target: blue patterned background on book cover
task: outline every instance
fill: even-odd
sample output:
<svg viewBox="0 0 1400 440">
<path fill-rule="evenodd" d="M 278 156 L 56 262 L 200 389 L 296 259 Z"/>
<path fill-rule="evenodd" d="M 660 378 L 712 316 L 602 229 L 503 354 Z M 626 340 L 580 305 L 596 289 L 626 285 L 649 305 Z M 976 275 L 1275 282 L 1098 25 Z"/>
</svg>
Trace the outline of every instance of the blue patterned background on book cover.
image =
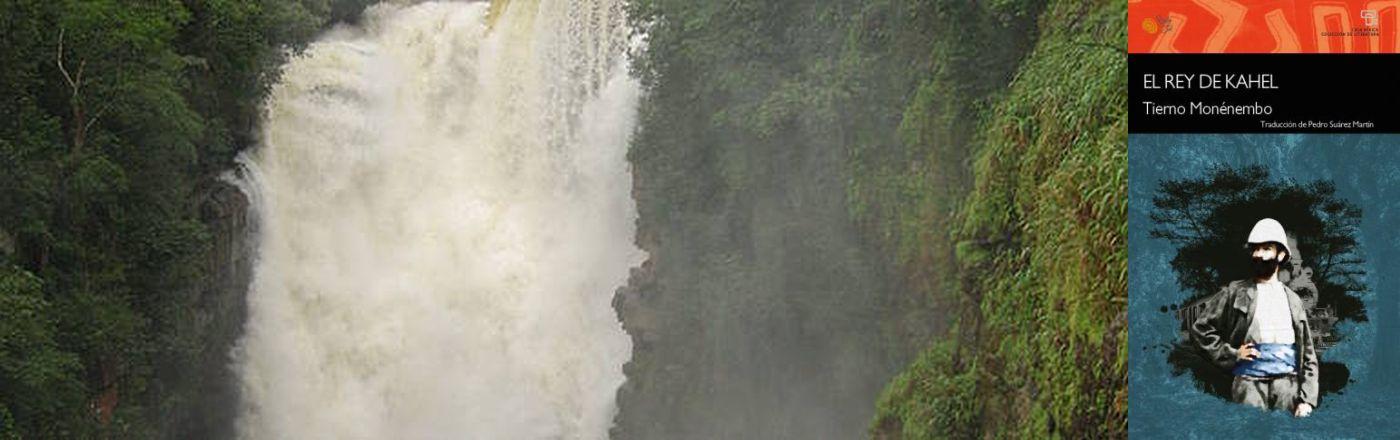
<svg viewBox="0 0 1400 440">
<path fill-rule="evenodd" d="M 1168 135 L 1131 135 L 1129 143 L 1129 355 L 1129 433 L 1134 438 L 1400 438 L 1400 319 L 1400 197 L 1400 135 L 1300 134 L 1172 134 Z M 1362 216 L 1356 238 L 1366 274 L 1359 279 L 1369 288 L 1360 295 L 1369 319 L 1363 322 L 1342 322 L 1337 329 L 1345 338 L 1321 355 L 1323 362 L 1344 362 L 1350 371 L 1350 381 L 1341 392 L 1324 395 L 1313 416 L 1299 420 L 1279 412 L 1268 413 L 1228 402 L 1196 388 L 1191 373 L 1177 374 L 1167 360 L 1169 344 L 1178 339 L 1179 321 L 1162 307 L 1180 303 L 1187 295 L 1169 264 L 1177 251 L 1174 243 L 1148 235 L 1155 225 L 1150 217 L 1159 183 L 1165 180 L 1204 177 L 1209 169 L 1220 165 L 1235 167 L 1262 165 L 1270 170 L 1270 179 L 1290 179 L 1301 183 L 1324 179 L 1334 182 L 1337 196 L 1361 208 Z"/>
</svg>

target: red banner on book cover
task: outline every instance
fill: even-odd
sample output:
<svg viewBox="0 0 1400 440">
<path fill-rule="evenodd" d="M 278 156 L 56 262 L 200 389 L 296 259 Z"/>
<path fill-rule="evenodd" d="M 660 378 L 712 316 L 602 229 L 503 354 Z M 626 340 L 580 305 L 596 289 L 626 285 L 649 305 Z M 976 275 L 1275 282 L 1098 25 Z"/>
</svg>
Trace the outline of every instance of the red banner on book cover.
<svg viewBox="0 0 1400 440">
<path fill-rule="evenodd" d="M 1128 49 L 1130 53 L 1400 53 L 1400 0 L 1304 0 L 1282 1 L 1182 0 L 1130 0 L 1128 11 Z"/>
</svg>

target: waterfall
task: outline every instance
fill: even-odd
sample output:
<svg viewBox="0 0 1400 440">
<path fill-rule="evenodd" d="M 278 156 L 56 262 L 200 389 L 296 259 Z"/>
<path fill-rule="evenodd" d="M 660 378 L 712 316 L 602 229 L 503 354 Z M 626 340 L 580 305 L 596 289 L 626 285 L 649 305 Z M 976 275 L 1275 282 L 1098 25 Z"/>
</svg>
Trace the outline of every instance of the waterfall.
<svg viewBox="0 0 1400 440">
<path fill-rule="evenodd" d="M 625 68 L 630 37 L 621 1 L 516 1 L 500 9 L 481 3 L 392 3 L 369 8 L 360 27 L 334 29 L 289 62 L 267 101 L 260 147 L 241 158 L 241 185 L 250 195 L 258 221 L 257 255 L 245 334 L 232 354 L 242 393 L 238 431 L 246 439 L 607 438 L 631 345 L 610 304 L 614 292 L 646 255 L 633 245 L 635 213 L 626 153 L 641 88 Z"/>
</svg>

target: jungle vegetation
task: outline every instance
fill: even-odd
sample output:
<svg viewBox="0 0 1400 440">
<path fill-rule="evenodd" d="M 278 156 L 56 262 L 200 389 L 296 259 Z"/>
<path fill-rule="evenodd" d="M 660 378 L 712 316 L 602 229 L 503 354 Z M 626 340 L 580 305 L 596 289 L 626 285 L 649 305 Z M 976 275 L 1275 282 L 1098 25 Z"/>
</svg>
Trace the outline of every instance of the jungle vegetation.
<svg viewBox="0 0 1400 440">
<path fill-rule="evenodd" d="M 662 433 L 677 439 L 736 433 L 761 437 L 770 431 L 709 431 L 703 426 L 669 430 L 663 407 L 709 419 L 743 404 L 725 404 L 710 374 L 686 370 L 749 347 L 702 321 L 739 305 L 774 327 L 783 319 L 819 319 L 830 324 L 847 315 L 880 322 L 879 340 L 893 369 L 871 364 L 868 374 L 893 376 L 869 412 L 868 434 L 876 438 L 1069 437 L 1126 436 L 1126 4 L 1104 1 L 832 1 L 828 2 L 643 0 L 634 3 L 631 17 L 649 42 L 634 66 L 648 91 L 630 156 L 638 178 L 639 243 L 652 254 L 654 266 L 641 278 L 642 306 L 624 303 L 624 309 L 684 310 L 646 318 L 705 336 L 689 339 L 649 328 L 629 328 L 638 346 L 620 400 L 623 439 Z M 680 291 L 679 280 L 717 278 L 677 275 L 713 264 L 761 272 L 764 258 L 788 259 L 788 252 L 749 254 L 758 236 L 789 233 L 788 241 L 832 239 L 811 233 L 801 207 L 825 199 L 790 189 L 811 173 L 823 196 L 836 189 L 863 253 L 859 261 L 890 269 L 897 285 L 849 288 L 813 305 L 798 283 L 778 284 L 778 290 L 748 290 L 743 278 L 712 287 L 715 297 Z M 734 423 L 791 434 L 781 415 L 761 414 Z M 785 279 L 818 273 L 819 256 L 800 259 L 809 269 L 775 268 Z M 759 387 L 806 371 L 764 372 Z M 629 405 L 653 408 L 646 421 L 629 420 Z M 705 249 L 704 256 L 678 261 L 677 249 Z"/>
<path fill-rule="evenodd" d="M 208 438 L 235 408 L 227 402 L 207 402 L 212 390 L 230 386 L 210 382 L 229 375 L 207 370 L 226 365 L 229 333 L 209 323 L 225 318 L 206 303 L 210 288 L 205 281 L 221 266 L 212 253 L 214 238 L 206 211 L 219 174 L 231 168 L 235 153 L 253 144 L 261 101 L 284 59 L 333 22 L 351 19 L 369 1 L 91 0 L 7 0 L 0 8 L 0 222 L 0 438 Z"/>
</svg>

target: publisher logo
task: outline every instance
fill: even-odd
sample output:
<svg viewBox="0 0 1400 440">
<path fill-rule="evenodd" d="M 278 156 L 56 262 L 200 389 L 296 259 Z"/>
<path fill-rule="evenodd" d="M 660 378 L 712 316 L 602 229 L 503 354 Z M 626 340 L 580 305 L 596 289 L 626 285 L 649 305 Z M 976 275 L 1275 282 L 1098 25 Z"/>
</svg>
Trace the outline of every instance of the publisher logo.
<svg viewBox="0 0 1400 440">
<path fill-rule="evenodd" d="M 1362 19 L 1365 26 L 1369 27 L 1373 27 L 1378 25 L 1378 14 L 1376 10 L 1371 10 L 1363 10 L 1359 13 Z"/>
<path fill-rule="evenodd" d="M 1323 30 L 1320 34 L 1324 37 L 1377 37 L 1380 35 L 1378 11 L 1372 9 L 1360 10 L 1360 16 L 1362 20 L 1362 25 L 1338 31 L 1333 31 Z"/>
</svg>

